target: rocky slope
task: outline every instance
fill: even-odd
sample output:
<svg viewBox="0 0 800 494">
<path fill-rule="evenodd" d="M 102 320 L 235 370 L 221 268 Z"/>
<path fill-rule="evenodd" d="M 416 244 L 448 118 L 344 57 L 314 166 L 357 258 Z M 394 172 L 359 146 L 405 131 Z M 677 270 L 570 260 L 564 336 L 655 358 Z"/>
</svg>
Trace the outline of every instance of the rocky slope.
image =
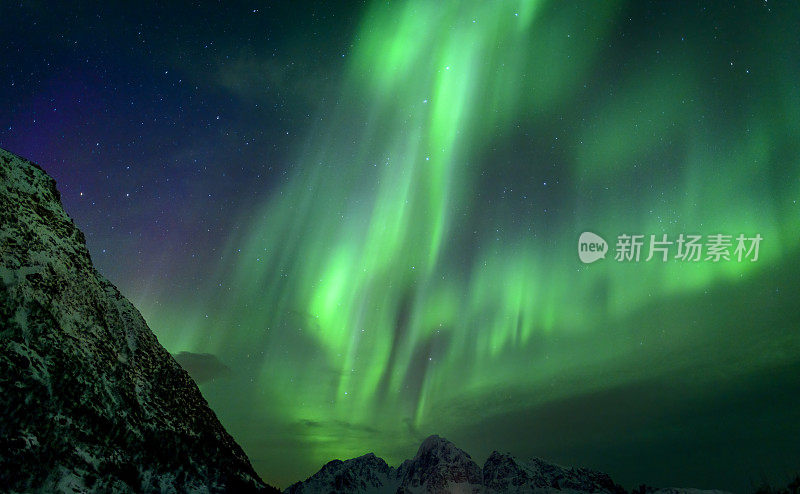
<svg viewBox="0 0 800 494">
<path fill-rule="evenodd" d="M 419 493 L 481 492 L 482 473 L 480 468 L 469 455 L 445 439 L 435 435 L 428 438 L 423 442 L 414 458 L 403 462 L 398 468 L 389 467 L 385 461 L 371 454 L 345 461 L 334 460 L 325 465 L 321 470 L 304 482 L 299 482 L 289 487 L 285 492 L 292 494 L 311 493 Z"/>
<path fill-rule="evenodd" d="M 510 455 L 499 453 L 495 451 L 488 458 L 483 469 L 483 484 L 490 492 L 548 492 L 552 491 L 569 492 L 583 492 L 624 493 L 624 489 L 614 483 L 612 479 L 606 474 L 583 468 L 567 468 L 547 462 L 539 458 L 534 458 L 526 462 L 520 462 Z"/>
<path fill-rule="evenodd" d="M 54 180 L 36 165 L 0 149 L 0 397 L 0 492 L 250 492 L 271 490 L 258 477 L 241 448 L 224 429 L 190 377 L 160 345 L 136 308 L 94 269 L 83 236 L 62 208 Z"/>
<path fill-rule="evenodd" d="M 389 467 L 384 460 L 371 453 L 366 455 L 344 461 L 334 459 L 322 467 L 319 471 L 304 482 L 299 482 L 288 488 L 285 492 L 294 493 L 317 492 L 340 492 L 357 493 L 376 492 L 395 493 L 399 484 L 396 479 L 395 469 Z"/>
<path fill-rule="evenodd" d="M 293 485 L 286 490 L 286 494 L 351 493 L 472 493 L 490 494 L 501 493 L 580 494 L 584 493 L 621 494 L 627 492 L 606 474 L 583 468 L 566 468 L 536 458 L 523 462 L 507 454 L 493 452 L 481 468 L 463 451 L 450 442 L 438 436 L 431 436 L 424 441 L 413 459 L 404 461 L 398 468 L 389 467 L 386 462 L 372 454 L 345 461 L 334 460 L 325 465 L 320 471 L 306 480 Z M 651 489 L 646 491 L 661 494 L 713 494 L 718 491 L 702 491 L 691 489 Z"/>
<path fill-rule="evenodd" d="M 429 437 L 423 442 L 414 458 L 403 462 L 396 471 L 396 477 L 399 482 L 400 492 L 477 492 L 482 480 L 482 473 L 480 468 L 467 453 L 458 448 L 454 444 L 438 436 L 434 435 Z"/>
</svg>

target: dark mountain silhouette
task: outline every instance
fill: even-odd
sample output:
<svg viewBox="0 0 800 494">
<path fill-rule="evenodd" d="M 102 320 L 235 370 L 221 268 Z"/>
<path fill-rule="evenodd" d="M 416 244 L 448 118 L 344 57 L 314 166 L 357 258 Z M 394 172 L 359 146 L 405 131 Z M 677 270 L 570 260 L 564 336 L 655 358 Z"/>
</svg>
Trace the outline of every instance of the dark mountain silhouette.
<svg viewBox="0 0 800 494">
<path fill-rule="evenodd" d="M 423 442 L 414 458 L 405 461 L 397 468 L 389 467 L 385 461 L 371 454 L 344 461 L 334 460 L 325 465 L 321 470 L 304 481 L 295 484 L 286 489 L 286 494 L 347 493 L 462 493 L 487 494 L 502 493 L 625 494 L 626 490 L 614 482 L 609 475 L 584 468 L 566 468 L 538 458 L 521 461 L 508 454 L 493 452 L 486 461 L 483 468 L 479 467 L 468 454 L 445 439 L 434 435 Z M 693 489 L 660 489 L 644 487 L 648 493 L 667 494 L 711 494 L 718 491 L 705 491 Z"/>
<path fill-rule="evenodd" d="M 0 492 L 263 492 L 274 490 L 260 480 L 241 448 L 224 429 L 190 377 L 156 339 L 135 307 L 93 267 L 83 235 L 63 209 L 54 180 L 35 164 L 0 149 L 0 398 Z"/>
</svg>

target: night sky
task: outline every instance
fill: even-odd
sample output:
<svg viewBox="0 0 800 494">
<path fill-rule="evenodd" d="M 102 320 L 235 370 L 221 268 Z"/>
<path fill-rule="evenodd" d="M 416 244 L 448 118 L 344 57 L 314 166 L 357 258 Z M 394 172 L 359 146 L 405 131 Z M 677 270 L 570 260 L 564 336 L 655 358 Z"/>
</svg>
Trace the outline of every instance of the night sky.
<svg viewBox="0 0 800 494">
<path fill-rule="evenodd" d="M 284 487 L 313 473 L 331 458 L 345 459 L 372 451 L 393 464 L 413 455 L 424 436 L 440 433 L 483 462 L 493 449 L 602 470 L 629 488 L 641 483 L 746 490 L 766 479 L 780 485 L 800 470 L 800 9 L 797 2 L 467 2 L 418 0 L 405 2 L 156 2 L 1 2 L 0 7 L 0 147 L 37 162 L 57 180 L 66 210 L 84 232 L 94 263 L 140 310 L 161 343 L 198 375 L 202 392 L 266 481 Z M 727 236 L 762 237 L 757 260 L 681 260 L 673 243 L 667 260 L 646 260 L 651 235 L 676 241 L 680 235 Z M 588 230 L 605 238 L 611 251 L 604 259 L 585 265 L 578 258 L 578 236 Z M 617 237 L 645 235 L 640 261 L 614 260 Z"/>
</svg>

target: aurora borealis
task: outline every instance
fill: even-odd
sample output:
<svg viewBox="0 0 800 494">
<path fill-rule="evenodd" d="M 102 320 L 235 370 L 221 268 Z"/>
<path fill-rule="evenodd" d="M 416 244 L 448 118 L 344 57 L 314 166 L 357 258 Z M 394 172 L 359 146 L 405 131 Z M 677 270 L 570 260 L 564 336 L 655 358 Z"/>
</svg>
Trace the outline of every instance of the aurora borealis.
<svg viewBox="0 0 800 494">
<path fill-rule="evenodd" d="M 308 476 L 329 460 L 373 452 L 393 462 L 412 455 L 421 438 L 436 432 L 483 460 L 494 449 L 604 470 L 630 488 L 639 482 L 745 491 L 765 478 L 778 484 L 800 469 L 800 262 L 800 10 L 795 3 L 601 2 L 569 3 L 541 1 L 476 2 L 416 1 L 333 6 L 322 3 L 128 8 L 113 5 L 49 11 L 34 3 L 0 7 L 5 71 L 0 79 L 0 146 L 37 161 L 58 180 L 65 207 L 85 233 L 95 264 L 133 301 L 168 351 L 214 355 L 229 372 L 201 384 L 202 393 L 265 480 L 284 486 Z M 763 237 L 757 262 L 616 262 L 612 256 L 587 266 L 578 261 L 575 242 L 583 231 L 597 232 L 612 244 L 618 234 L 742 234 Z"/>
</svg>

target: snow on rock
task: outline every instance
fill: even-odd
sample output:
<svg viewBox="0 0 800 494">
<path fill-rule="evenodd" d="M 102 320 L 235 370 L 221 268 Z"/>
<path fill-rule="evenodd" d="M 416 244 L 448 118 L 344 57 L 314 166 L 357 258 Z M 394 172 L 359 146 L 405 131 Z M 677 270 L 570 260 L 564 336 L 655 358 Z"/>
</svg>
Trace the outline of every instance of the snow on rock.
<svg viewBox="0 0 800 494">
<path fill-rule="evenodd" d="M 285 492 L 293 494 L 331 493 L 395 493 L 399 485 L 394 474 L 394 469 L 388 466 L 384 460 L 371 453 L 366 455 L 344 461 L 338 460 L 333 460 L 326 464 L 315 474 L 303 482 L 299 482 L 289 487 Z"/>
<path fill-rule="evenodd" d="M 625 489 L 616 483 L 606 474 L 583 468 L 570 468 L 557 465 L 538 458 L 520 461 L 508 454 L 493 452 L 481 469 L 468 454 L 445 439 L 435 435 L 424 441 L 413 459 L 406 460 L 397 468 L 390 467 L 381 459 L 372 454 L 345 461 L 333 460 L 305 481 L 296 483 L 286 490 L 286 494 L 361 493 L 445 493 L 496 494 L 505 493 L 568 494 L 625 494 Z M 646 494 L 725 494 L 718 491 L 703 491 L 692 489 L 647 489 Z"/>
<path fill-rule="evenodd" d="M 483 484 L 490 492 L 583 492 L 621 494 L 626 491 L 616 483 L 606 474 L 583 468 L 568 468 L 557 465 L 538 458 L 534 458 L 526 462 L 519 461 L 508 454 L 502 454 L 495 451 L 488 457 L 483 470 Z"/>
<path fill-rule="evenodd" d="M 420 447 L 415 457 L 402 463 L 398 469 L 397 474 L 404 492 L 428 492 L 432 493 L 457 492 L 477 492 L 482 482 L 482 474 L 481 469 L 466 452 L 458 448 L 454 444 L 439 436 L 434 435 L 427 438 Z"/>
<path fill-rule="evenodd" d="M 4 492 L 250 492 L 270 489 L 258 477 L 241 448 L 223 428 L 190 377 L 163 348 L 133 305 L 93 267 L 83 234 L 63 210 L 54 180 L 35 164 L 0 149 L 0 394 L 3 408 L 0 418 L 0 489 Z"/>
</svg>

